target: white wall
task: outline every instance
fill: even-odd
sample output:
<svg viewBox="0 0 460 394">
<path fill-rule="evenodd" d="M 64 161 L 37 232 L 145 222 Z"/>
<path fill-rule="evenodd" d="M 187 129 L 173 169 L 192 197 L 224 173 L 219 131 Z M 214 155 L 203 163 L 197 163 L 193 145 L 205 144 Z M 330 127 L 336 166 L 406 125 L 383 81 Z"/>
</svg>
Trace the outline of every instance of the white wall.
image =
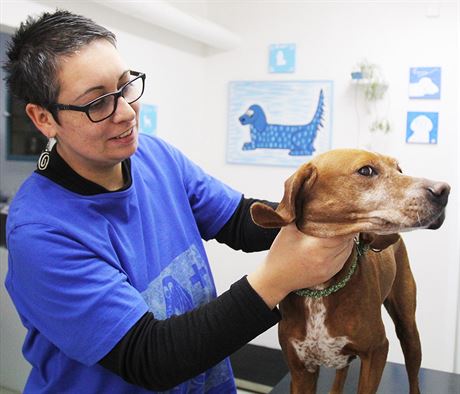
<svg viewBox="0 0 460 394">
<path fill-rule="evenodd" d="M 455 347 L 456 355 L 454 365 L 454 369 L 458 374 L 460 371 L 460 311 L 459 313 L 460 305 L 460 272 L 459 274 L 459 285 L 457 290 L 458 294 L 457 313 L 456 345 Z M 460 99 L 460 77 L 457 83 L 457 98 Z M 457 39 L 460 44 L 460 24 L 457 27 Z M 460 242 L 457 246 L 458 250 L 458 264 L 460 267 Z M 460 129 L 460 111 L 457 111 L 457 124 Z M 458 5 L 457 10 L 457 21 L 460 21 L 460 5 Z M 460 64 L 460 45 L 457 54 L 457 58 L 458 64 Z M 457 145 L 457 152 L 460 152 L 460 138 L 458 138 Z M 457 222 L 460 227 L 460 210 L 459 208 Z M 459 159 L 458 167 L 460 173 L 460 161 Z"/>
<path fill-rule="evenodd" d="M 225 163 L 228 82 L 235 80 L 312 80 L 327 79 L 334 80 L 333 147 L 357 146 L 358 126 L 353 88 L 350 84 L 349 74 L 353 66 L 363 58 L 379 64 L 390 84 L 388 114 L 394 125 L 393 133 L 374 147 L 398 157 L 406 173 L 447 181 L 453 186 L 447 219 L 443 227 L 435 232 L 421 231 L 406 235 L 413 270 L 418 286 L 418 322 L 422 340 L 424 367 L 452 371 L 454 367 L 455 328 L 458 317 L 459 271 L 459 161 L 457 152 L 460 145 L 458 134 L 458 41 L 455 2 L 442 2 L 439 17 L 426 17 L 426 3 L 414 1 L 400 2 L 337 2 L 287 1 L 281 2 L 230 1 L 208 2 L 206 9 L 201 1 L 182 3 L 182 9 L 205 16 L 239 34 L 243 38 L 241 46 L 230 52 L 218 52 L 188 39 L 110 11 L 89 2 L 65 2 L 66 8 L 82 13 L 109 27 L 117 34 L 120 50 L 133 68 L 147 73 L 147 88 L 143 102 L 159 105 L 158 134 L 176 145 L 207 170 L 249 196 L 279 200 L 282 195 L 283 182 L 295 169 L 232 165 Z M 206 246 L 212 263 L 219 292 L 226 290 L 230 284 L 254 268 L 264 258 L 264 253 L 246 254 L 233 251 L 210 241 Z M 440 111 L 439 142 L 437 146 L 417 146 L 404 144 L 406 111 L 432 109 Z M 433 102 L 415 102 L 407 99 L 407 89 L 409 66 L 442 66 L 442 100 Z M 295 74 L 276 75 L 268 73 L 268 44 L 292 42 L 297 43 L 297 64 Z M 40 2 L 3 0 L 0 11 L 0 25 L 16 26 L 27 14 L 65 4 L 57 1 Z M 275 328 L 255 339 L 256 344 L 278 348 Z M 390 360 L 402 362 L 401 353 L 390 325 L 388 331 L 391 342 Z M 363 145 L 367 141 L 365 113 L 360 113 L 359 142 Z M 19 177 L 25 177 L 34 167 L 22 171 Z M 456 368 L 460 373 L 460 360 Z"/>
<path fill-rule="evenodd" d="M 228 2 L 209 3 L 208 16 L 241 36 L 243 42 L 236 50 L 223 53 L 209 53 L 206 65 L 207 115 L 206 153 L 195 157 L 208 169 L 248 195 L 276 199 L 281 197 L 284 179 L 294 170 L 271 167 L 257 167 L 225 164 L 228 80 L 316 80 L 329 79 L 334 81 L 333 136 L 333 147 L 356 146 L 358 127 L 353 88 L 350 83 L 350 71 L 357 62 L 365 58 L 380 65 L 390 85 L 388 93 L 388 116 L 393 124 L 393 131 L 389 136 L 374 143 L 371 147 L 397 157 L 406 173 L 449 182 L 453 188 L 445 225 L 438 231 L 419 231 L 405 235 L 418 288 L 418 305 L 417 318 L 423 345 L 423 367 L 453 371 L 456 325 L 458 310 L 459 267 L 458 187 L 459 183 L 458 138 L 458 56 L 457 15 L 455 2 L 442 2 L 438 17 L 426 17 L 427 4 L 420 2 L 331 2 L 298 1 L 272 2 Z M 209 244 L 208 249 L 220 289 L 224 289 L 263 258 L 263 254 L 247 256 L 226 250 L 214 244 Z M 440 113 L 439 143 L 435 146 L 405 145 L 406 113 L 410 110 L 434 110 Z M 442 98 L 438 101 L 420 101 L 408 100 L 408 86 L 409 68 L 416 66 L 442 66 Z M 268 45 L 274 43 L 297 43 L 296 73 L 292 74 L 268 74 Z M 390 360 L 402 362 L 402 354 L 390 324 L 387 330 L 391 340 Z M 253 341 L 268 346 L 277 346 L 276 328 Z M 360 113 L 360 141 L 365 144 L 367 119 Z M 200 138 L 195 144 L 196 151 L 202 151 Z"/>
</svg>

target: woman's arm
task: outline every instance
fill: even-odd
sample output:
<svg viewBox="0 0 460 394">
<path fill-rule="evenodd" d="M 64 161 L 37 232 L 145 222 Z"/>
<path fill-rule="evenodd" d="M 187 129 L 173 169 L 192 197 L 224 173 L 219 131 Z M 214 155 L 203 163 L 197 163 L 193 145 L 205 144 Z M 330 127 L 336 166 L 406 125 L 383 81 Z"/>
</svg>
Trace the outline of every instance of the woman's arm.
<svg viewBox="0 0 460 394">
<path fill-rule="evenodd" d="M 246 278 L 242 278 L 227 291 L 211 302 L 190 312 L 161 321 L 154 318 L 151 312 L 146 313 L 108 354 L 99 363 L 132 384 L 153 390 L 167 390 L 205 371 L 275 324 L 281 319 L 278 310 L 270 310 L 264 302 L 249 284 Z"/>
<path fill-rule="evenodd" d="M 215 237 L 218 242 L 223 243 L 236 250 L 241 250 L 245 252 L 255 252 L 269 249 L 280 229 L 273 229 L 263 228 L 255 224 L 252 220 L 250 212 L 251 205 L 256 202 L 262 202 L 276 209 L 278 203 L 246 198 L 243 196 L 237 208 L 232 216 L 222 228 Z"/>
</svg>

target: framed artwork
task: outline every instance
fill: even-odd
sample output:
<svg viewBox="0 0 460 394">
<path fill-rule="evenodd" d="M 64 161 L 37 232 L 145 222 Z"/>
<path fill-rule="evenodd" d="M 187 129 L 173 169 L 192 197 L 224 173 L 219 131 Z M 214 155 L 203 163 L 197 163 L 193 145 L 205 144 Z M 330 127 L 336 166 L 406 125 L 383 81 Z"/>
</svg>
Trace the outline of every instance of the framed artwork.
<svg viewBox="0 0 460 394">
<path fill-rule="evenodd" d="M 293 73 L 295 70 L 296 52 L 296 48 L 295 44 L 274 44 L 269 46 L 269 71 L 272 73 Z"/>
<path fill-rule="evenodd" d="M 155 135 L 157 130 L 157 106 L 149 104 L 141 104 L 139 116 L 140 125 L 139 126 L 139 132 L 150 135 Z"/>
<path fill-rule="evenodd" d="M 441 67 L 416 67 L 410 68 L 409 99 L 440 99 L 441 85 Z"/>
<path fill-rule="evenodd" d="M 229 83 L 229 106 L 227 152 L 227 161 L 231 163 L 262 165 L 297 166 L 307 161 L 314 155 L 330 149 L 332 129 L 331 121 L 332 117 L 332 104 L 333 86 L 332 81 L 235 81 Z"/>
<path fill-rule="evenodd" d="M 406 143 L 415 144 L 437 144 L 438 138 L 438 112 L 407 112 L 407 119 Z"/>
</svg>

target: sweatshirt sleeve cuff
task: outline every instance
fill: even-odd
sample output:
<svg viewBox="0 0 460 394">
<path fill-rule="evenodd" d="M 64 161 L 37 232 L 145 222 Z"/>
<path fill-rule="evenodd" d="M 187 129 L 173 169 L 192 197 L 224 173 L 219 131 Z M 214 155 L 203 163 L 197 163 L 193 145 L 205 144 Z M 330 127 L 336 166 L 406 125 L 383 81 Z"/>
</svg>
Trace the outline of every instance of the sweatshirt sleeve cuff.
<svg viewBox="0 0 460 394">
<path fill-rule="evenodd" d="M 276 324 L 281 320 L 281 314 L 278 308 L 270 309 L 265 302 L 253 288 L 249 283 L 246 276 L 245 276 L 233 284 L 230 289 L 231 291 L 240 301 L 245 303 L 248 311 L 256 317 L 256 319 L 267 324 L 267 329 Z"/>
</svg>

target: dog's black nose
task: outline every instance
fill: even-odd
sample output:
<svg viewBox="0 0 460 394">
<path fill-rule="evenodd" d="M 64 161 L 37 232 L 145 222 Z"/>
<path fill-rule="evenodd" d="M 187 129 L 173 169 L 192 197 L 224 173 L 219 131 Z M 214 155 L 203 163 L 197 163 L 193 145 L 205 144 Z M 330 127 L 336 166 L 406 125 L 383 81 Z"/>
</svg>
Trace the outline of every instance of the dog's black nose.
<svg viewBox="0 0 460 394">
<path fill-rule="evenodd" d="M 447 183 L 441 182 L 439 182 L 432 185 L 427 188 L 431 201 L 442 206 L 446 206 L 448 201 L 448 197 L 450 192 L 450 187 Z"/>
</svg>

